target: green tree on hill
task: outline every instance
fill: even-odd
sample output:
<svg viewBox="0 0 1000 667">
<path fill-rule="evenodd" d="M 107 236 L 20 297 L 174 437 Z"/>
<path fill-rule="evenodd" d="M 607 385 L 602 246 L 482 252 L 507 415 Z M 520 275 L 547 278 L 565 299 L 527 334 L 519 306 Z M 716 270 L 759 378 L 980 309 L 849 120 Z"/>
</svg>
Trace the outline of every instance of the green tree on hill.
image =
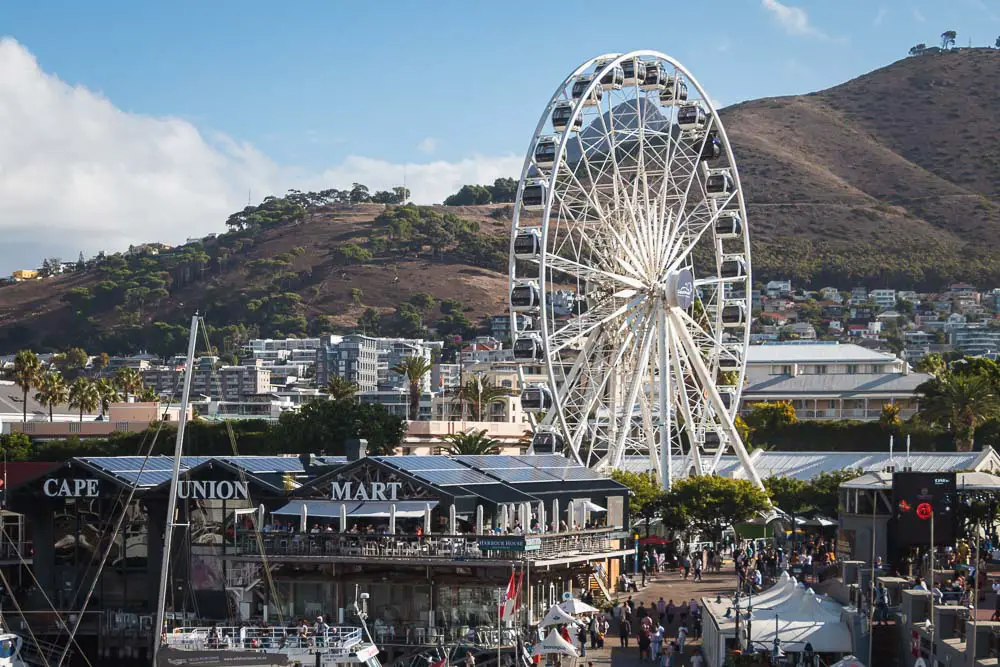
<svg viewBox="0 0 1000 667">
<path fill-rule="evenodd" d="M 941 49 L 948 49 L 954 47 L 957 37 L 957 32 L 953 30 L 949 30 L 941 33 Z"/>
</svg>

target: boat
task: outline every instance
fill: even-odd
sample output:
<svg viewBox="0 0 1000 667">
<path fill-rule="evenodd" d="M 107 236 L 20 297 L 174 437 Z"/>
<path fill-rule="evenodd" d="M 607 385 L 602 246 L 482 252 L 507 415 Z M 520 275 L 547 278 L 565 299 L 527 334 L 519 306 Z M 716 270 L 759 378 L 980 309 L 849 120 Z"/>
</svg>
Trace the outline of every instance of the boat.
<svg viewBox="0 0 1000 667">
<path fill-rule="evenodd" d="M 16 634 L 8 632 L 0 625 L 0 667 L 26 667 L 26 663 L 21 659 L 21 651 L 23 644 L 22 638 Z"/>
<path fill-rule="evenodd" d="M 166 623 L 167 568 L 163 567 L 161 577 L 155 626 L 162 629 L 160 641 L 156 642 L 153 655 L 153 667 L 261 667 L 295 665 L 315 665 L 319 667 L 382 667 L 379 658 L 379 649 L 373 640 L 367 625 L 367 593 L 358 594 L 356 589 L 353 611 L 359 622 L 358 626 L 328 626 L 319 617 L 314 627 L 306 625 L 295 627 L 240 625 L 227 627 L 217 625 L 181 626 L 168 629 Z M 176 505 L 194 361 L 195 347 L 200 320 L 196 314 L 192 319 L 174 456 L 174 460 L 167 511 L 168 526 L 175 527 Z M 163 553 L 170 554 L 173 529 L 165 531 Z"/>
</svg>

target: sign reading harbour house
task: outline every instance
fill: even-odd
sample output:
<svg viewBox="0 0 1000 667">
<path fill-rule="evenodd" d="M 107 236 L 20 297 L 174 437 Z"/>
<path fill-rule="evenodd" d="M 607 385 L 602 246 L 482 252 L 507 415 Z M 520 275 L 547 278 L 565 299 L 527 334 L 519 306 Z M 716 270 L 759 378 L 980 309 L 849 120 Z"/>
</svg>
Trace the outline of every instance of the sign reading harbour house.
<svg viewBox="0 0 1000 667">
<path fill-rule="evenodd" d="M 383 483 L 379 482 L 371 482 L 367 486 L 361 483 L 347 482 L 332 482 L 331 500 L 380 501 L 393 501 L 398 500 L 397 495 L 402 483 L 398 482 Z"/>
<path fill-rule="evenodd" d="M 541 545 L 541 538 L 537 537 L 517 536 L 482 536 L 478 538 L 478 543 L 480 550 L 487 551 L 536 551 L 540 549 Z"/>
<path fill-rule="evenodd" d="M 202 500 L 249 500 L 249 482 L 224 480 L 220 481 L 184 480 L 178 480 L 178 497 L 183 499 Z"/>
</svg>

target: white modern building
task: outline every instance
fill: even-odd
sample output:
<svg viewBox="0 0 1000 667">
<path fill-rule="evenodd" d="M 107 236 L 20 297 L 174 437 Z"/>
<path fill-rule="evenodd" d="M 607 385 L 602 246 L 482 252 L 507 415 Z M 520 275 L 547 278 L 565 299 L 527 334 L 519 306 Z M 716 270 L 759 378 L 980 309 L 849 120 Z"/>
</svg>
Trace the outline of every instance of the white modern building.
<svg viewBox="0 0 1000 667">
<path fill-rule="evenodd" d="M 895 308 L 897 298 L 895 289 L 875 289 L 870 292 L 869 297 L 872 302 L 881 310 L 887 310 Z"/>
<path fill-rule="evenodd" d="M 927 374 L 912 372 L 905 361 L 890 354 L 867 349 L 858 345 L 829 342 L 792 342 L 757 345 L 748 347 L 746 379 L 740 411 L 747 414 L 755 403 L 786 401 L 793 405 L 800 420 L 817 419 L 843 419 L 878 420 L 883 403 L 891 403 L 900 406 L 900 417 L 904 419 L 914 415 L 919 406 L 918 386 L 930 378 Z"/>
</svg>

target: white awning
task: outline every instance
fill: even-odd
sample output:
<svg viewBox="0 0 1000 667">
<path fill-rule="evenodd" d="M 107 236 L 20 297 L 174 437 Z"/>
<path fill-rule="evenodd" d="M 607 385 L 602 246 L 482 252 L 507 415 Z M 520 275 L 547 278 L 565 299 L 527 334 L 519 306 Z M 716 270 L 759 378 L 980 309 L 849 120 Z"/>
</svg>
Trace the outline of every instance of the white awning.
<svg viewBox="0 0 1000 667">
<path fill-rule="evenodd" d="M 303 505 L 309 518 L 339 518 L 341 514 L 341 507 L 346 505 L 348 518 L 389 518 L 391 505 L 396 504 L 396 518 L 418 518 L 424 515 L 428 504 L 433 510 L 438 504 L 438 500 L 406 500 L 393 502 L 373 501 L 353 501 L 345 502 L 326 500 L 301 500 L 297 499 L 289 501 L 286 505 L 271 512 L 272 515 L 295 516 L 301 516 Z"/>
</svg>

